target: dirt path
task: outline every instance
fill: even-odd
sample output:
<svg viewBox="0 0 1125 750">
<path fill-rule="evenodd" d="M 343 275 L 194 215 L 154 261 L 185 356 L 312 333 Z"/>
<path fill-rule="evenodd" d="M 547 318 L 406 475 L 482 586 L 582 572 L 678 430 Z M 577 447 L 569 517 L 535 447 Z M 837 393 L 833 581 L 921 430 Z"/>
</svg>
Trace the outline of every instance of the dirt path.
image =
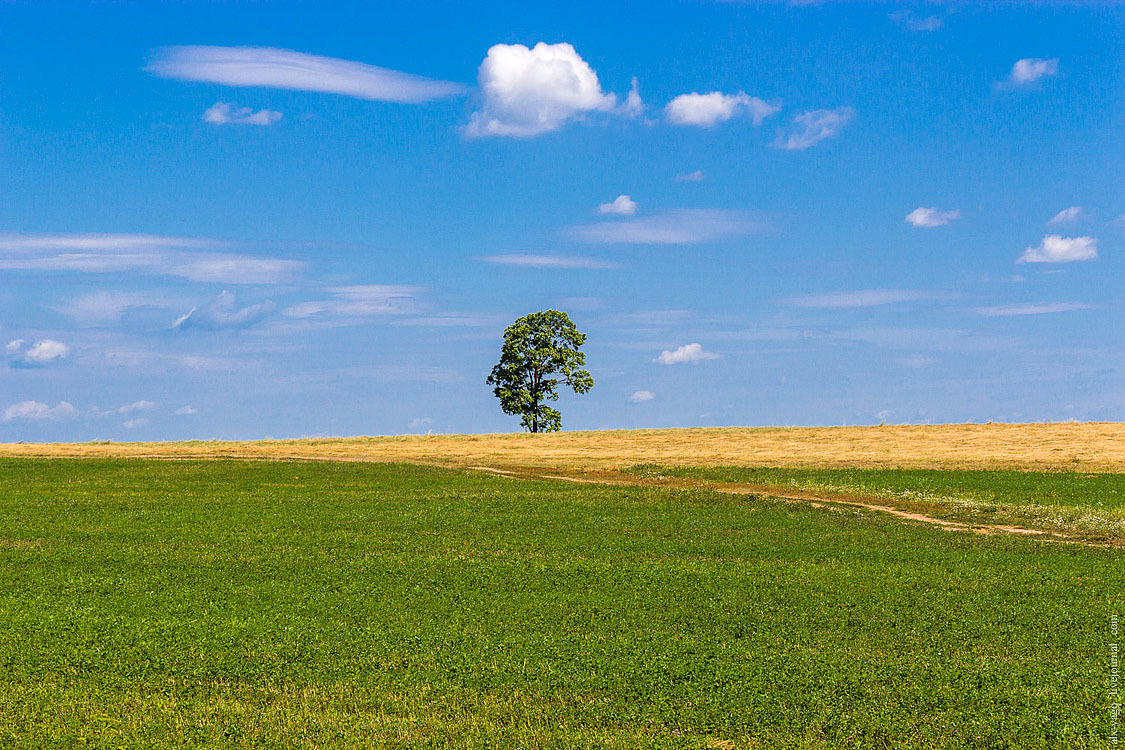
<svg viewBox="0 0 1125 750">
<path fill-rule="evenodd" d="M 622 486 L 644 486 L 686 490 L 701 489 L 730 494 L 759 496 L 817 507 L 848 506 L 886 514 L 905 520 L 932 525 L 948 530 L 962 531 L 985 535 L 1006 534 L 1037 537 L 1045 540 L 1102 546 L 1106 545 L 1088 543 L 1062 532 L 995 524 L 975 524 L 940 518 L 918 512 L 841 494 L 784 491 L 774 486 L 732 483 L 664 476 L 657 479 L 641 477 L 618 472 L 600 472 L 596 478 L 553 473 L 549 474 L 527 468 L 507 469 L 485 466 L 471 466 L 470 470 L 486 472 L 517 480 L 542 479 L 587 484 Z"/>
</svg>

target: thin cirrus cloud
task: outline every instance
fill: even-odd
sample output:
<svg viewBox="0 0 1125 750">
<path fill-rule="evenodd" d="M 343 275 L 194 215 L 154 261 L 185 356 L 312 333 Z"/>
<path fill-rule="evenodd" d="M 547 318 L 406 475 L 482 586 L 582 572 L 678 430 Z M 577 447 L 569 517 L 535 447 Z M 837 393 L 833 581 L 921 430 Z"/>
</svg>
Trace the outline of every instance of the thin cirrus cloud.
<svg viewBox="0 0 1125 750">
<path fill-rule="evenodd" d="M 203 120 L 211 124 L 220 125 L 233 124 L 267 126 L 277 123 L 283 116 L 281 112 L 265 109 L 255 112 L 251 107 L 243 107 L 237 108 L 228 102 L 218 102 L 203 113 Z"/>
<path fill-rule="evenodd" d="M 1058 58 L 1051 59 L 1035 58 L 1025 58 L 1015 62 L 1005 83 L 1011 86 L 1025 86 L 1047 76 L 1052 76 L 1058 74 Z"/>
<path fill-rule="evenodd" d="M 616 94 L 603 92 L 596 73 L 569 43 L 547 44 L 541 41 L 532 48 L 519 44 L 497 44 L 490 48 L 479 68 L 480 108 L 472 114 L 463 134 L 470 138 L 495 137 L 530 137 L 557 130 L 568 123 L 596 113 L 636 116 L 644 109 L 635 80 L 624 104 L 619 106 Z"/>
<path fill-rule="evenodd" d="M 710 127 L 743 114 L 748 115 L 755 126 L 760 125 L 766 118 L 780 111 L 780 103 L 771 103 L 741 92 L 729 95 L 717 91 L 704 94 L 694 92 L 675 97 L 665 107 L 665 117 L 671 124 L 685 126 Z"/>
<path fill-rule="evenodd" d="M 665 350 L 652 361 L 664 365 L 672 365 L 718 359 L 720 355 L 707 351 L 698 343 L 691 343 L 679 347 L 673 350 Z"/>
<path fill-rule="evenodd" d="M 357 321 L 368 317 L 415 314 L 418 309 L 416 298 L 424 289 L 416 286 L 371 284 L 329 288 L 329 298 L 301 303 L 285 309 L 281 313 L 290 318 L 302 319 L 317 318 L 331 318 Z"/>
<path fill-rule="evenodd" d="M 598 222 L 569 228 L 570 236 L 580 241 L 598 244 L 649 244 L 654 245 L 697 244 L 715 241 L 765 230 L 766 226 L 762 222 L 751 219 L 745 212 L 720 209 L 677 209 L 653 216 L 634 219 Z"/>
<path fill-rule="evenodd" d="M 228 291 L 223 291 L 216 300 L 206 305 L 193 307 L 190 311 L 176 319 L 170 327 L 174 330 L 188 330 L 192 329 L 213 330 L 245 328 L 255 324 L 274 312 L 276 305 L 270 300 L 241 307 L 236 305 L 236 296 Z"/>
<path fill-rule="evenodd" d="M 676 182 L 686 182 L 691 183 L 704 181 L 706 177 L 705 173 L 701 170 L 696 170 L 690 172 L 678 174 L 674 177 Z"/>
<path fill-rule="evenodd" d="M 1079 262 L 1093 260 L 1098 257 L 1098 239 L 1087 236 L 1068 238 L 1057 235 L 1046 235 L 1038 246 L 1028 247 L 1016 262 L 1021 263 L 1054 263 Z"/>
<path fill-rule="evenodd" d="M 1006 305 L 990 306 L 975 308 L 973 312 L 984 317 L 1000 317 L 1023 316 L 1059 313 L 1072 311 L 1094 309 L 1093 305 L 1082 303 L 1019 303 Z"/>
<path fill-rule="evenodd" d="M 358 62 L 308 54 L 286 49 L 262 47 L 174 46 L 159 50 L 145 70 L 160 77 L 186 81 L 204 82 L 243 87 L 260 87 L 337 94 L 367 100 L 406 103 L 418 103 L 462 95 L 468 90 L 463 84 L 432 79 Z"/>
<path fill-rule="evenodd" d="M 937 31 L 944 27 L 944 22 L 941 17 L 934 15 L 923 17 L 916 16 L 908 8 L 891 13 L 889 17 L 896 25 L 906 30 L 920 32 Z"/>
<path fill-rule="evenodd" d="M 855 112 L 853 108 L 845 106 L 834 109 L 822 109 L 805 112 L 794 116 L 789 132 L 779 134 L 774 146 L 786 150 L 805 150 L 837 134 L 854 119 Z"/>
<path fill-rule="evenodd" d="M 789 304 L 800 307 L 810 308 L 839 309 L 872 307 L 935 298 L 935 293 L 915 290 L 870 289 L 830 293 L 799 295 L 788 299 Z"/>
<path fill-rule="evenodd" d="M 530 268 L 567 269 L 610 270 L 622 268 L 620 264 L 610 261 L 579 256 L 540 254 L 500 254 L 477 257 L 480 261 L 493 264 Z"/>
<path fill-rule="evenodd" d="M 287 282 L 306 266 L 302 262 L 216 251 L 231 249 L 234 243 L 214 240 L 155 235 L 94 233 L 50 234 L 0 233 L 0 270 L 111 273 L 137 271 L 149 274 L 179 277 L 190 281 L 241 284 L 271 284 Z"/>
<path fill-rule="evenodd" d="M 638 204 L 628 195 L 622 194 L 610 202 L 599 204 L 598 211 L 602 214 L 625 215 L 633 215 L 637 212 Z"/>
<path fill-rule="evenodd" d="M 917 207 L 904 218 L 906 222 L 917 228 L 933 228 L 946 225 L 955 220 L 960 218 L 961 214 L 960 210 L 943 210 L 933 207 Z"/>
</svg>

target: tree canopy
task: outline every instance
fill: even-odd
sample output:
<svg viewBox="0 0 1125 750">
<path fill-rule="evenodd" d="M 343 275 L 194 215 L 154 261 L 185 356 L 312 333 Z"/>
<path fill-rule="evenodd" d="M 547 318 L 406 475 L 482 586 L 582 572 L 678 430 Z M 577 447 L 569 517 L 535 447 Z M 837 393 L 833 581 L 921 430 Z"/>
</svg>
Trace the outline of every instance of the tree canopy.
<svg viewBox="0 0 1125 750">
<path fill-rule="evenodd" d="M 553 432 L 561 429 L 561 413 L 545 402 L 558 400 L 558 384 L 563 383 L 579 394 L 587 393 L 594 384 L 592 376 L 584 369 L 585 355 L 580 349 L 586 339 L 564 311 L 545 310 L 519 318 L 505 330 L 500 362 L 494 366 L 486 382 L 492 386 L 505 414 L 522 416 L 521 423 L 529 432 Z"/>
</svg>

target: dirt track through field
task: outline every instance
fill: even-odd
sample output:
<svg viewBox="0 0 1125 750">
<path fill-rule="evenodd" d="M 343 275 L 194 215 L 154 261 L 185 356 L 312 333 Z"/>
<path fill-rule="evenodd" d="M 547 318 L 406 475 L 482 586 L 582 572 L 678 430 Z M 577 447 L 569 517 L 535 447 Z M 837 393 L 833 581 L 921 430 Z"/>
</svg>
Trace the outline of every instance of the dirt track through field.
<svg viewBox="0 0 1125 750">
<path fill-rule="evenodd" d="M 656 480 L 629 474 L 613 472 L 599 472 L 596 478 L 544 473 L 531 469 L 508 469 L 486 466 L 470 466 L 469 470 L 485 472 L 516 480 L 540 479 L 587 484 L 621 486 L 642 486 L 686 490 L 707 490 L 729 494 L 758 496 L 817 507 L 847 506 L 883 513 L 905 520 L 928 524 L 946 529 L 986 535 L 1007 534 L 1038 537 L 1045 540 L 1102 546 L 1106 545 L 1088 543 L 1061 532 L 997 524 L 973 524 L 935 517 L 922 513 L 842 495 L 807 492 L 783 491 L 774 486 L 735 483 L 662 476 Z"/>
</svg>

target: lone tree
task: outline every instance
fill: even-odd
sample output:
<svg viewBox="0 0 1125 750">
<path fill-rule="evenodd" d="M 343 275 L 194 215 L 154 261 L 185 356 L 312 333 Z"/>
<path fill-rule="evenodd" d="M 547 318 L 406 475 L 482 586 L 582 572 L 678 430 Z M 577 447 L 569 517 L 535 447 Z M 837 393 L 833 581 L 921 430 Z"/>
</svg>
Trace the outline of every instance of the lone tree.
<svg viewBox="0 0 1125 750">
<path fill-rule="evenodd" d="M 487 379 L 487 384 L 491 384 L 505 414 L 522 416 L 521 424 L 531 433 L 559 431 L 561 427 L 561 413 L 545 403 L 558 399 L 557 385 L 562 381 L 580 395 L 588 392 L 594 384 L 592 376 L 584 368 L 585 354 L 579 349 L 586 339 L 564 311 L 546 310 L 521 317 L 505 330 L 501 358 Z"/>
</svg>

